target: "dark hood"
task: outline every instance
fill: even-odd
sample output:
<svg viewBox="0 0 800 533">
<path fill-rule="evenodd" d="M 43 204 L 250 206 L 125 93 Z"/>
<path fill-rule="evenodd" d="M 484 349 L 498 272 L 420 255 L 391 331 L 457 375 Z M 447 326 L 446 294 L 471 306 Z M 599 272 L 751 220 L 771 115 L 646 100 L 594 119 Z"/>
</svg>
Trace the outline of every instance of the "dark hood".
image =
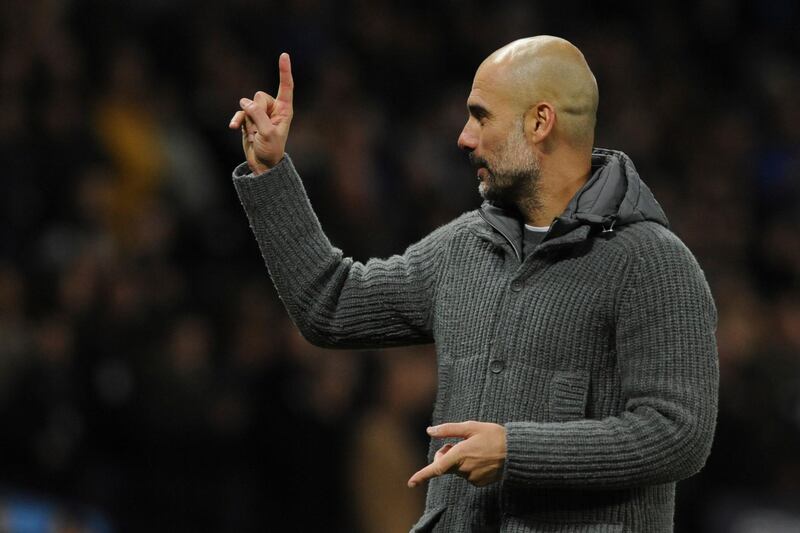
<svg viewBox="0 0 800 533">
<path fill-rule="evenodd" d="M 570 201 L 564 211 L 554 222 L 545 240 L 552 240 L 567 234 L 582 226 L 601 226 L 605 229 L 613 229 L 635 222 L 649 220 L 668 227 L 668 219 L 650 190 L 641 179 L 629 157 L 620 151 L 597 148 L 592 153 L 592 175 Z M 481 207 L 481 214 L 487 221 L 513 243 L 519 242 L 522 234 L 522 221 L 519 214 L 499 207 L 487 201 Z"/>
<path fill-rule="evenodd" d="M 634 222 L 649 220 L 668 227 L 668 219 L 647 185 L 642 181 L 631 160 L 627 155 L 620 151 L 596 148 L 592 154 L 592 175 L 585 185 L 577 192 L 557 221 L 568 226 L 577 226 L 583 223 L 608 225 L 613 221 L 615 226 L 620 226 Z"/>
</svg>

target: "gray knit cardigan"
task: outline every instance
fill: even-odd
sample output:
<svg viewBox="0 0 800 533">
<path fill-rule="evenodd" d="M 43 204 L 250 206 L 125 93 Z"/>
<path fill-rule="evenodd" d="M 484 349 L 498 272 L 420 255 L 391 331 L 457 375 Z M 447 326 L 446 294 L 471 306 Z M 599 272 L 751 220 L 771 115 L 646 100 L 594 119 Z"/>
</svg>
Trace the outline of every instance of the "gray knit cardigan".
<svg viewBox="0 0 800 533">
<path fill-rule="evenodd" d="M 506 425 L 508 454 L 500 482 L 479 489 L 453 474 L 433 479 L 428 486 L 426 512 L 411 529 L 416 532 L 672 532 L 676 481 L 695 474 L 705 463 L 712 441 L 717 410 L 718 366 L 715 340 L 716 310 L 701 268 L 685 245 L 668 229 L 666 217 L 624 153 L 596 148 L 592 160 L 593 174 L 533 253 L 521 258 L 522 222 L 511 213 L 488 203 L 437 229 L 400 255 L 361 263 L 343 255 L 325 236 L 289 156 L 264 175 L 251 175 L 245 163 L 234 170 L 234 183 L 277 291 L 297 327 L 310 342 L 328 348 L 374 348 L 436 342 L 439 386 L 431 423 L 477 420 Z M 429 459 L 446 440 L 432 439 Z"/>
</svg>

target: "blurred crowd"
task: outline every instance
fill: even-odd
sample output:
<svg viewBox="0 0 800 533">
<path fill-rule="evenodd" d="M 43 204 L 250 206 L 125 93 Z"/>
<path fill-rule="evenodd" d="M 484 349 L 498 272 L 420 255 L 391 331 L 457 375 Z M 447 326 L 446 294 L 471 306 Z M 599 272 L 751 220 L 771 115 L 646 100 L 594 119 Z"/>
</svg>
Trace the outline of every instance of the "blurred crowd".
<svg viewBox="0 0 800 533">
<path fill-rule="evenodd" d="M 715 447 L 704 471 L 678 486 L 677 532 L 796 532 L 800 526 L 800 192 L 800 7 L 794 0 L 616 3 L 447 0 L 122 1 L 4 0 L 0 5 L 0 484 L 0 531 L 270 531 L 391 533 L 408 529 L 422 509 L 424 490 L 408 490 L 404 481 L 425 462 L 427 424 L 435 390 L 435 355 L 432 347 L 355 352 L 319 350 L 301 339 L 280 305 L 229 179 L 242 158 L 240 136 L 226 128 L 240 97 L 276 89 L 278 53 L 291 52 L 296 86 L 294 120 L 288 146 L 321 221 L 333 243 L 358 260 L 397 253 L 442 223 L 480 204 L 473 174 L 456 146 L 474 70 L 487 54 L 515 38 L 543 33 L 565 36 L 582 49 L 598 80 L 601 94 L 596 145 L 627 152 L 706 272 L 719 309 L 720 409 Z"/>
</svg>

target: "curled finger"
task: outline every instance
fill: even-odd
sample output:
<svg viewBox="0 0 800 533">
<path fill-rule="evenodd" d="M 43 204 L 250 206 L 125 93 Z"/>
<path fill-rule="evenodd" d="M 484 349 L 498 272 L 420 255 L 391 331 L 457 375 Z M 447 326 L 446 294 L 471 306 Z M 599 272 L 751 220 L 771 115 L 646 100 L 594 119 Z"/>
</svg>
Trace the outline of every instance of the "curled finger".
<svg viewBox="0 0 800 533">
<path fill-rule="evenodd" d="M 442 456 L 452 449 L 453 445 L 448 443 L 444 445 L 436 452 L 435 456 L 435 460 L 439 459 Z"/>
<path fill-rule="evenodd" d="M 241 127 L 243 123 L 245 116 L 245 112 L 240 110 L 235 113 L 232 118 L 229 124 L 229 129 L 236 129 Z"/>
<path fill-rule="evenodd" d="M 254 101 L 259 105 L 263 106 L 268 116 L 272 114 L 275 102 L 275 98 L 268 94 L 262 91 L 257 91 L 254 96 Z"/>
<path fill-rule="evenodd" d="M 258 128 L 251 118 L 247 115 L 245 115 L 245 120 L 242 126 L 243 132 L 247 137 L 248 142 L 253 143 L 255 140 L 255 136 L 258 132 Z"/>
<path fill-rule="evenodd" d="M 262 103 L 245 98 L 240 99 L 240 105 L 248 120 L 253 122 L 258 132 L 262 134 L 266 134 L 275 128 L 274 127 L 267 114 L 266 106 L 262 98 Z M 248 132 L 250 132 L 250 128 L 248 128 Z"/>
</svg>

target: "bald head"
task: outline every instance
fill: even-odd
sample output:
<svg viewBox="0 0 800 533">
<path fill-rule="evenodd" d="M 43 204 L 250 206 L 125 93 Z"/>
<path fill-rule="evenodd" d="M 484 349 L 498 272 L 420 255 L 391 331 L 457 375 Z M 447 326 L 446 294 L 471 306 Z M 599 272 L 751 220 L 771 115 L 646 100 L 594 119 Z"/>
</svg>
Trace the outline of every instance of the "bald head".
<svg viewBox="0 0 800 533">
<path fill-rule="evenodd" d="M 596 81 L 581 51 L 568 41 L 557 37 L 541 35 L 514 41 L 491 54 L 480 66 L 475 76 L 486 76 L 493 80 L 497 88 L 506 93 L 508 101 L 524 112 L 540 102 L 548 102 L 554 107 L 557 117 L 555 133 L 558 138 L 576 147 L 584 148 L 593 144 L 596 114 L 598 103 L 598 90 Z"/>
</svg>

